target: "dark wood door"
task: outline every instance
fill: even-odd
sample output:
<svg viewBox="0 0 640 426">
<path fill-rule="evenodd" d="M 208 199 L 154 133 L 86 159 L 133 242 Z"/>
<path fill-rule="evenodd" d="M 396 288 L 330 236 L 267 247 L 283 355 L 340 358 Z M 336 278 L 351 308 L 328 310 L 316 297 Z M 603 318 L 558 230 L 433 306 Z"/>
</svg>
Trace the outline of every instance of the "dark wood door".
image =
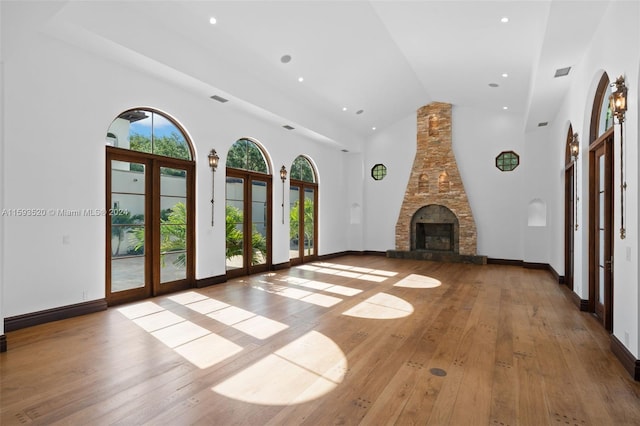
<svg viewBox="0 0 640 426">
<path fill-rule="evenodd" d="M 613 212 L 613 157 L 613 132 L 609 130 L 593 144 L 590 150 L 590 246 L 590 295 L 589 306 L 607 330 L 612 331 L 613 307 L 612 295 L 613 283 Z"/>
<path fill-rule="evenodd" d="M 575 248 L 575 234 L 577 230 L 576 181 L 576 168 L 573 162 L 565 167 L 565 266 L 564 283 L 569 289 L 573 290 L 574 286 L 574 270 Z"/>
</svg>

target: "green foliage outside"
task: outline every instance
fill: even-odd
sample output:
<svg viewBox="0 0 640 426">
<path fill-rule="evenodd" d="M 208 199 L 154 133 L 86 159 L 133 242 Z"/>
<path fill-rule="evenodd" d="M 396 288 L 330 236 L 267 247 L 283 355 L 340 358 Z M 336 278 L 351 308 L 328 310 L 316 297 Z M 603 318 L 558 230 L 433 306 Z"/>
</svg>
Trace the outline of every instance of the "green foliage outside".
<svg viewBox="0 0 640 426">
<path fill-rule="evenodd" d="M 243 214 L 239 209 L 231 205 L 226 205 L 226 250 L 225 254 L 227 260 L 235 256 L 243 256 L 243 231 L 237 228 L 237 224 L 243 224 Z M 251 257 L 251 265 L 261 264 L 267 253 L 266 239 L 262 234 L 257 231 L 254 224 L 251 237 L 251 246 L 252 250 Z"/>
<path fill-rule="evenodd" d="M 144 220 L 144 215 L 132 215 L 128 212 L 124 211 L 120 211 L 112 216 L 111 217 L 111 231 L 112 239 L 117 236 L 117 244 L 114 251 L 113 245 L 112 248 L 112 255 L 116 256 L 120 255 L 121 244 L 126 238 L 129 233 L 136 229 L 136 225 L 142 224 Z M 128 255 L 132 253 L 124 253 Z"/>
<path fill-rule="evenodd" d="M 228 153 L 226 165 L 227 167 L 253 171 L 264 173 L 268 173 L 266 161 L 261 150 L 252 141 L 245 139 L 240 139 L 232 145 Z"/>
<path fill-rule="evenodd" d="M 304 223 L 303 230 L 304 244 L 307 251 L 307 255 L 312 255 L 311 251 L 313 242 L 314 230 L 314 204 L 312 199 L 306 198 L 304 200 L 304 215 L 303 219 Z M 299 200 L 297 200 L 292 207 L 290 211 L 290 239 L 299 241 L 299 230 L 300 226 L 299 215 Z"/>
<path fill-rule="evenodd" d="M 315 175 L 312 167 L 308 159 L 302 156 L 298 156 L 294 161 L 291 168 L 291 179 L 301 180 L 307 182 L 315 182 Z"/>
<path fill-rule="evenodd" d="M 181 202 L 172 207 L 174 208 L 161 211 L 161 239 L 160 246 L 162 267 L 166 266 L 164 259 L 165 255 L 173 252 L 182 251 L 172 263 L 177 267 L 182 268 L 186 267 L 186 241 L 187 237 L 186 212 L 186 205 Z M 112 216 L 112 237 L 118 237 L 117 247 L 111 252 L 115 256 L 120 255 L 121 242 L 126 239 L 128 235 L 132 235 L 135 242 L 134 246 L 128 251 L 127 255 L 144 253 L 145 236 L 144 219 L 143 215 L 132 215 L 127 213 Z M 232 206 L 226 206 L 226 259 L 243 255 L 243 232 L 236 228 L 236 224 L 243 222 L 242 211 Z M 266 238 L 254 227 L 251 238 L 252 249 L 251 265 L 262 263 L 267 253 Z"/>
<path fill-rule="evenodd" d="M 134 132 L 130 134 L 130 149 L 134 151 L 150 153 L 169 157 L 190 160 L 190 153 L 185 140 L 182 135 L 174 131 L 169 135 L 153 138 L 153 145 L 149 137 Z M 185 171 L 165 168 L 162 174 L 178 176 L 184 176 Z M 131 171 L 143 171 L 143 167 L 141 164 L 131 163 Z"/>
<path fill-rule="evenodd" d="M 176 267 L 183 268 L 186 266 L 186 227 L 187 217 L 185 203 L 179 202 L 173 206 L 166 219 L 161 219 L 161 261 L 163 268 L 165 265 L 164 255 L 168 253 L 182 251 L 173 262 Z"/>
</svg>

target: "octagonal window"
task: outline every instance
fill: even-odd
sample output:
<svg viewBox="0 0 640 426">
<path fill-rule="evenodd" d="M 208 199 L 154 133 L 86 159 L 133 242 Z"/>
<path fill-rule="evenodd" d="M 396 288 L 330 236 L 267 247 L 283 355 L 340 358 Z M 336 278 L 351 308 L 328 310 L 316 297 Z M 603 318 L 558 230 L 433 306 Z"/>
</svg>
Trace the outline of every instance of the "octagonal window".
<svg viewBox="0 0 640 426">
<path fill-rule="evenodd" d="M 387 169 L 385 165 L 381 164 L 375 164 L 371 170 L 371 175 L 374 180 L 381 180 L 385 177 L 387 173 Z"/>
<path fill-rule="evenodd" d="M 496 158 L 496 167 L 503 172 L 510 171 L 514 170 L 519 164 L 519 155 L 513 151 L 502 151 Z"/>
</svg>

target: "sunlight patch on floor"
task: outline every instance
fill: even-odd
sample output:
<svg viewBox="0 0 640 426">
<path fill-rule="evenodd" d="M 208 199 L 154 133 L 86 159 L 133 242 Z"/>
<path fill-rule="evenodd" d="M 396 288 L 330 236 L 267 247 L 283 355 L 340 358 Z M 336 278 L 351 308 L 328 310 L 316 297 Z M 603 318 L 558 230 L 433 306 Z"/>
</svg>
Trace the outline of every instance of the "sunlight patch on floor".
<svg viewBox="0 0 640 426">
<path fill-rule="evenodd" d="M 329 338 L 315 331 L 311 331 L 214 387 L 213 391 L 227 397 L 251 403 L 267 405 L 285 405 L 305 402 L 319 397 L 331 391 L 343 380 L 347 365 L 346 357 L 339 347 Z"/>
<path fill-rule="evenodd" d="M 235 355 L 243 350 L 242 347 L 226 339 L 215 334 L 211 333 L 177 347 L 174 350 L 194 365 L 201 369 L 207 368 Z"/>
<path fill-rule="evenodd" d="M 413 306 L 408 302 L 398 297 L 385 293 L 378 293 L 351 308 L 343 313 L 343 315 L 362 318 L 377 319 L 393 319 L 405 317 L 411 315 L 414 310 Z"/>
<path fill-rule="evenodd" d="M 439 287 L 442 283 L 438 280 L 432 277 L 415 274 L 411 274 L 394 284 L 394 286 L 398 287 L 413 288 L 434 288 Z"/>
<path fill-rule="evenodd" d="M 259 315 L 253 317 L 238 323 L 233 326 L 234 328 L 254 337 L 260 339 L 266 339 L 288 328 L 288 325 L 279 322 Z"/>
<path fill-rule="evenodd" d="M 263 285 L 258 285 L 256 284 L 252 286 L 254 289 L 281 296 L 324 307 L 330 307 L 342 301 L 343 299 L 299 289 L 293 288 L 286 286 L 282 286 L 266 283 Z M 332 291 L 327 289 L 326 289 L 323 291 Z M 328 286 L 332 288 L 336 286 Z M 355 291 L 359 292 L 361 291 L 357 290 Z"/>
<path fill-rule="evenodd" d="M 132 319 L 166 310 L 160 306 L 153 302 L 142 302 L 118 308 L 118 311 L 123 314 L 126 318 Z"/>
<path fill-rule="evenodd" d="M 374 282 L 383 282 L 388 278 L 397 275 L 397 272 L 378 270 L 369 268 L 325 262 L 315 262 L 312 264 L 307 264 L 298 266 L 295 268 L 321 273 Z"/>
</svg>

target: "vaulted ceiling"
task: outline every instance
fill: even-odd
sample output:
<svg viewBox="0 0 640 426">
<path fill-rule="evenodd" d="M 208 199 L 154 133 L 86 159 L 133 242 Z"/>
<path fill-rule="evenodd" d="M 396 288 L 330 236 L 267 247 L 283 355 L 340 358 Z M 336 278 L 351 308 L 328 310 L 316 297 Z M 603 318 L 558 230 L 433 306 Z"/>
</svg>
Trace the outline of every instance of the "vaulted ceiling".
<svg viewBox="0 0 640 426">
<path fill-rule="evenodd" d="M 230 100 L 224 107 L 240 109 L 344 149 L 359 150 L 370 135 L 415 112 L 418 107 L 434 101 L 497 111 L 523 120 L 527 132 L 542 122 L 552 121 L 573 74 L 554 79 L 556 69 L 578 66 L 610 1 L 533 0 L 403 1 L 340 1 L 118 1 L 64 2 L 47 23 L 45 30 L 51 35 L 130 66 L 145 70 L 207 98 L 215 94 Z"/>
</svg>

